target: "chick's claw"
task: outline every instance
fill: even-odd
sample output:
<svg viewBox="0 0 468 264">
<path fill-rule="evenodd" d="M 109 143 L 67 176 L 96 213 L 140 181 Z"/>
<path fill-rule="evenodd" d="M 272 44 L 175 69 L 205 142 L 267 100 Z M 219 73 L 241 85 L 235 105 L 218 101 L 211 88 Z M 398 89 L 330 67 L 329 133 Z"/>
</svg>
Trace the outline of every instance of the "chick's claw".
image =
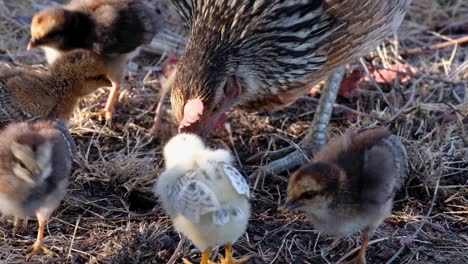
<svg viewBox="0 0 468 264">
<path fill-rule="evenodd" d="M 200 263 L 201 264 L 218 264 L 210 260 L 206 260 L 202 259 Z M 182 258 L 183 264 L 193 264 L 192 262 L 185 258 Z"/>
<path fill-rule="evenodd" d="M 46 248 L 42 243 L 42 242 L 37 241 L 25 252 L 27 253 L 26 258 L 26 260 L 29 260 L 35 255 L 45 254 L 51 256 L 55 256 L 56 254 L 52 251 Z"/>
<path fill-rule="evenodd" d="M 102 120 L 102 118 L 105 118 L 107 124 L 111 124 L 112 122 L 113 115 L 113 111 L 108 109 L 104 109 L 106 108 L 99 110 L 98 112 L 94 112 L 87 115 L 88 118 L 97 118 L 100 120 Z"/>
<path fill-rule="evenodd" d="M 239 259 L 235 259 L 231 257 L 226 257 L 226 259 L 223 255 L 219 254 L 218 255 L 219 260 L 220 258 L 220 263 L 218 264 L 242 264 L 248 261 L 251 257 L 252 256 L 246 256 Z"/>
</svg>

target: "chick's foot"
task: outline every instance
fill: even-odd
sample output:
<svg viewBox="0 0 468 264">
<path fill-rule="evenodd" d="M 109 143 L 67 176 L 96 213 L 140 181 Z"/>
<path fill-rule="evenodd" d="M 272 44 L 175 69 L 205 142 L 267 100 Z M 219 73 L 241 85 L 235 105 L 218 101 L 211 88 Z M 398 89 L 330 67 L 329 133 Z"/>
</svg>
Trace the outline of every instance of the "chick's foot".
<svg viewBox="0 0 468 264">
<path fill-rule="evenodd" d="M 44 246 L 41 241 L 37 241 L 25 252 L 27 253 L 26 258 L 26 260 L 29 260 L 35 255 L 45 254 L 51 256 L 55 256 L 55 253 Z"/>
<path fill-rule="evenodd" d="M 227 256 L 226 258 L 220 254 L 218 254 L 218 258 L 220 259 L 220 263 L 219 264 L 242 264 L 248 261 L 251 257 L 252 256 L 246 256 L 239 259 L 234 259 L 232 256 L 228 258 Z M 212 264 L 216 264 L 218 263 L 209 263 Z"/>
</svg>

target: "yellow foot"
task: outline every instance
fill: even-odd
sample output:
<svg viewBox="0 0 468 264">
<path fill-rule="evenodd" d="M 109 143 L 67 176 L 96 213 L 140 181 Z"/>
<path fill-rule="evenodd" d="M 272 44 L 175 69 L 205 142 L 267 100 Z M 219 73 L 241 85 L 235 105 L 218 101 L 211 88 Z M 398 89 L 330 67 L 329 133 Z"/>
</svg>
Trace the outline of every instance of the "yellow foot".
<svg viewBox="0 0 468 264">
<path fill-rule="evenodd" d="M 183 263 L 186 264 L 194 264 L 188 260 L 189 259 L 183 258 L 182 259 Z"/>
<path fill-rule="evenodd" d="M 37 241 L 25 252 L 27 253 L 26 258 L 27 262 L 29 260 L 35 255 L 45 254 L 51 256 L 55 256 L 55 253 L 48 249 L 43 245 L 40 243 L 38 243 Z"/>
<path fill-rule="evenodd" d="M 246 262 L 252 257 L 250 256 L 246 256 L 239 259 L 235 259 L 231 257 L 225 258 L 223 255 L 219 254 L 218 253 L 218 257 L 220 260 L 220 264 L 241 264 Z"/>
</svg>

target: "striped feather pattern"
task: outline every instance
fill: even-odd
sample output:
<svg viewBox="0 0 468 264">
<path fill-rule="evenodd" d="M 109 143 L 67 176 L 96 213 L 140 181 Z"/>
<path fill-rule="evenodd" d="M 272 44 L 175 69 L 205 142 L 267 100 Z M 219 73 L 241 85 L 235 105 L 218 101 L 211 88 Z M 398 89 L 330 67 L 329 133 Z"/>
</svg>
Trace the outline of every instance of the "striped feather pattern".
<svg viewBox="0 0 468 264">
<path fill-rule="evenodd" d="M 233 76 L 240 82 L 242 89 L 239 105 L 248 110 L 269 110 L 292 103 L 312 86 L 337 67 L 361 56 L 372 50 L 390 33 L 397 29 L 409 7 L 411 0 L 231 0 L 173 0 L 184 20 L 189 31 L 189 40 L 186 51 L 179 64 L 177 83 L 181 86 L 173 92 L 179 93 L 182 100 L 200 96 L 208 103 L 216 104 L 220 102 L 220 91 L 224 86 L 227 76 Z"/>
</svg>

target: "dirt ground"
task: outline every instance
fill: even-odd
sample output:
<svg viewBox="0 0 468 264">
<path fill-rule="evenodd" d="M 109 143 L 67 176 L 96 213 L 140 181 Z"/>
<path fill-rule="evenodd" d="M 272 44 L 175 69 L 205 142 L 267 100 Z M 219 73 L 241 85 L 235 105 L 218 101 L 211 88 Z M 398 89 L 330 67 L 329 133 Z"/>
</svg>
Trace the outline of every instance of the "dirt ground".
<svg viewBox="0 0 468 264">
<path fill-rule="evenodd" d="M 389 38 L 375 51 L 364 58 L 364 62 L 376 69 L 391 68 L 398 63 L 412 67 L 413 74 L 391 78 L 389 82 L 361 80 L 351 94 L 340 93 L 330 126 L 329 137 L 343 133 L 347 128 L 374 125 L 386 126 L 402 137 L 410 158 L 410 174 L 406 183 L 395 199 L 393 212 L 378 229 L 368 249 L 367 263 L 385 263 L 395 256 L 393 263 L 468 263 L 468 116 L 468 43 L 453 43 L 468 35 L 468 2 L 464 0 L 414 0 L 410 11 L 398 32 Z M 176 131 L 169 102 L 166 98 L 161 124 L 162 130 L 151 138 L 150 129 L 160 94 L 161 64 L 169 53 L 182 51 L 184 40 L 183 28 L 166 2 L 154 0 L 150 4 L 159 7 L 170 16 L 167 28 L 131 62 L 127 83 L 120 96 L 113 125 L 107 128 L 101 120 L 87 118 L 87 114 L 103 107 L 109 90 L 104 88 L 82 101 L 69 125 L 79 149 L 75 161 L 68 194 L 47 224 L 45 242 L 58 256 L 36 256 L 29 263 L 166 263 L 180 239 L 150 190 L 163 167 L 161 151 L 164 144 Z M 234 246 L 236 256 L 250 254 L 255 256 L 248 263 L 334 263 L 360 244 L 358 235 L 343 239 L 336 248 L 331 248 L 332 237 L 320 235 L 303 215 L 282 212 L 278 209 L 284 200 L 288 174 L 268 176 L 251 181 L 253 212 L 247 232 Z M 247 176 L 259 166 L 244 163 L 248 157 L 263 150 L 273 150 L 299 142 L 311 122 L 320 93 L 318 89 L 286 109 L 275 114 L 251 113 L 235 110 L 228 114 L 234 143 L 230 143 L 227 130 L 219 130 L 209 141 L 210 146 L 228 148 L 239 157 L 239 169 Z M 19 62 L 35 65 L 44 61 L 40 51 L 26 52 L 30 17 L 40 9 L 57 3 L 51 0 L 0 0 L 0 57 L 8 56 Z M 8 218 L 0 226 L 0 263 L 24 263 L 25 250 L 33 243 L 36 236 L 37 224 L 34 218 L 13 237 L 12 232 L 12 219 Z M 195 262 L 199 262 L 200 254 L 190 243 L 185 243 L 184 256 Z M 350 68 L 362 71 L 361 63 L 357 62 Z M 430 46 L 434 49 L 419 49 Z"/>
</svg>

